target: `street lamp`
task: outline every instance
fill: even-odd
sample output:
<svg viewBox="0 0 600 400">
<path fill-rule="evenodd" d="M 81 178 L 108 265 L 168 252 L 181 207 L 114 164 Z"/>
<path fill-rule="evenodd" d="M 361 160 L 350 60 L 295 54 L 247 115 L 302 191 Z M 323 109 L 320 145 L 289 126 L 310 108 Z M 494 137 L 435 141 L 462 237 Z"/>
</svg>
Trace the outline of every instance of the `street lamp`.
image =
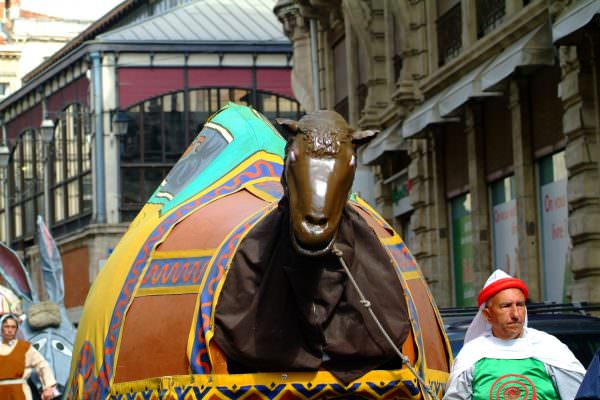
<svg viewBox="0 0 600 400">
<path fill-rule="evenodd" d="M 127 134 L 128 126 L 130 120 L 128 116 L 122 111 L 118 110 L 114 115 L 112 121 L 112 134 L 121 137 Z"/>
<path fill-rule="evenodd" d="M 45 118 L 42 122 L 40 128 L 42 139 L 46 145 L 48 145 L 52 142 L 54 135 L 54 130 L 55 126 L 53 121 L 50 119 Z"/>
<path fill-rule="evenodd" d="M 6 144 L 2 144 L 0 147 L 0 171 L 2 175 L 0 180 L 1 182 L 4 199 L 4 219 L 5 239 L 6 243 L 10 245 L 10 224 L 9 201 L 10 199 L 8 191 L 9 187 L 8 182 L 8 165 L 9 167 L 10 150 Z"/>
<path fill-rule="evenodd" d="M 50 144 L 54 137 L 54 130 L 55 126 L 53 121 L 51 119 L 45 118 L 40 125 L 40 131 L 44 146 L 44 218 L 49 227 L 51 223 L 50 216 Z"/>
</svg>

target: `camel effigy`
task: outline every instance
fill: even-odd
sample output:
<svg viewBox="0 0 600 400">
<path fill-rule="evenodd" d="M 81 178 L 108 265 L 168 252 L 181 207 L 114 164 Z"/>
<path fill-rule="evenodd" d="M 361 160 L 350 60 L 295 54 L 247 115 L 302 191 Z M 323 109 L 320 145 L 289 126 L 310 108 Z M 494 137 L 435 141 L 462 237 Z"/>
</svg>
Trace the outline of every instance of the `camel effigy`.
<svg viewBox="0 0 600 400">
<path fill-rule="evenodd" d="M 231 103 L 209 119 L 192 144 L 138 214 L 97 277 L 86 300 L 75 343 L 68 399 L 218 399 L 427 398 L 426 386 L 439 396 L 450 371 L 451 353 L 439 315 L 419 267 L 397 233 L 365 202 L 350 192 L 356 166 L 355 142 L 368 140 L 375 132 L 352 130 L 337 113 L 326 111 L 312 112 L 298 121 L 280 120 L 278 130 L 257 111 Z"/>
</svg>

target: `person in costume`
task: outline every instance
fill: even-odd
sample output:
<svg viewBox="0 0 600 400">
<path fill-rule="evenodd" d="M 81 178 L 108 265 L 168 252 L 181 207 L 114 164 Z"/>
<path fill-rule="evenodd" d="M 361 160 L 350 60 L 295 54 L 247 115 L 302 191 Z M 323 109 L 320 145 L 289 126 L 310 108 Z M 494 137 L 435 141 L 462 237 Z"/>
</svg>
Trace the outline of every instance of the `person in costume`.
<svg viewBox="0 0 600 400">
<path fill-rule="evenodd" d="M 27 383 L 27 379 L 31 374 L 34 369 L 43 384 L 42 400 L 49 400 L 59 395 L 56 389 L 56 382 L 53 374 L 47 362 L 43 357 L 28 341 L 16 339 L 19 320 L 14 314 L 5 314 L 0 319 L 2 338 L 0 345 L 0 399 L 5 400 L 32 400 L 32 393 Z"/>
<path fill-rule="evenodd" d="M 512 277 L 501 270 L 496 270 L 486 282 L 478 297 L 479 310 L 466 332 L 463 346 L 455 360 L 446 387 L 445 400 L 468 399 L 550 399 L 573 400 L 585 373 L 585 369 L 565 344 L 550 334 L 527 327 L 527 318 L 526 301 L 528 294 L 528 288 L 522 280 Z"/>
</svg>

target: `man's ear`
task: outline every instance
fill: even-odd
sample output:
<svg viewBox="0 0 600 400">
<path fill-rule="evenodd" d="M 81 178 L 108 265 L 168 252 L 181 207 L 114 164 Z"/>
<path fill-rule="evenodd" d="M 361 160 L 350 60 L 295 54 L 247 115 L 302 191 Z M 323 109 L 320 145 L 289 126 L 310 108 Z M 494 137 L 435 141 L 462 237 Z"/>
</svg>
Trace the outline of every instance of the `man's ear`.
<svg viewBox="0 0 600 400">
<path fill-rule="evenodd" d="M 486 321 L 490 322 L 491 318 L 491 316 L 487 307 L 486 305 L 482 310 L 482 314 L 486 320 Z"/>
</svg>

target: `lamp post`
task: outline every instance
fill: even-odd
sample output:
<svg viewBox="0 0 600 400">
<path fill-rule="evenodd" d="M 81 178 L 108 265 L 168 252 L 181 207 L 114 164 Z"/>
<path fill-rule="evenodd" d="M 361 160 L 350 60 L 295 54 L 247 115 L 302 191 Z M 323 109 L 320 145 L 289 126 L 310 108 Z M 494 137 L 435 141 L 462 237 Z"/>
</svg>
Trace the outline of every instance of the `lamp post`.
<svg viewBox="0 0 600 400">
<path fill-rule="evenodd" d="M 40 131 L 44 146 L 44 215 L 44 219 L 49 227 L 51 223 L 50 216 L 50 150 L 50 145 L 54 137 L 54 124 L 52 120 L 45 118 L 40 125 Z"/>
<path fill-rule="evenodd" d="M 6 244 L 10 246 L 10 224 L 9 201 L 10 198 L 8 190 L 9 189 L 8 178 L 8 168 L 10 155 L 10 151 L 7 145 L 3 143 L 0 147 L 0 172 L 2 173 L 1 182 L 2 189 L 4 198 L 4 206 L 5 240 Z"/>
<path fill-rule="evenodd" d="M 112 132 L 115 135 L 121 137 L 127 134 L 128 127 L 129 121 L 129 117 L 122 111 L 118 110 L 113 117 L 112 122 L 113 127 Z"/>
</svg>

